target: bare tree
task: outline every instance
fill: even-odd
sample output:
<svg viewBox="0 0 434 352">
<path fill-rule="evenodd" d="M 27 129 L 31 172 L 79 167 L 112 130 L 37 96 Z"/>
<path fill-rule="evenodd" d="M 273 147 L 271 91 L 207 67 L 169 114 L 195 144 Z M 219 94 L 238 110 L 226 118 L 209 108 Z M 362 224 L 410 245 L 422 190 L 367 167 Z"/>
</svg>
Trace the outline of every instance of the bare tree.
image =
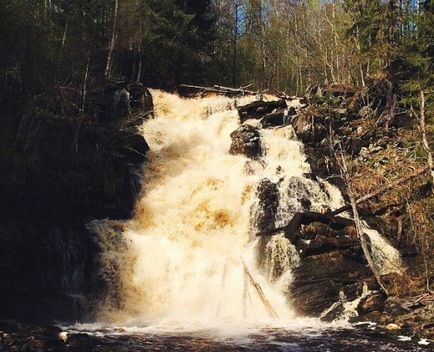
<svg viewBox="0 0 434 352">
<path fill-rule="evenodd" d="M 113 63 L 113 58 L 114 50 L 116 45 L 117 31 L 117 26 L 119 7 L 119 0 L 115 0 L 114 9 L 113 22 L 111 39 L 110 41 L 108 53 L 106 66 L 105 71 L 105 75 L 106 79 L 109 79 L 111 75 L 111 71 Z"/>
<path fill-rule="evenodd" d="M 427 154 L 427 160 L 431 175 L 433 186 L 434 188 L 434 172 L 433 159 L 432 152 L 429 145 L 427 138 L 425 122 L 425 95 L 423 91 L 421 91 L 420 94 L 420 107 L 419 122 L 419 126 L 422 136 L 422 144 Z"/>
<path fill-rule="evenodd" d="M 371 255 L 367 237 L 364 233 L 363 228 L 362 222 L 359 215 L 355 194 L 352 187 L 351 178 L 350 172 L 347 165 L 346 159 L 343 152 L 341 147 L 339 154 L 335 156 L 341 172 L 342 179 L 344 180 L 348 196 L 349 197 L 354 219 L 355 225 L 356 233 L 361 245 L 364 255 L 373 274 L 378 284 L 386 295 L 390 295 L 388 291 L 382 282 L 380 274 Z"/>
</svg>

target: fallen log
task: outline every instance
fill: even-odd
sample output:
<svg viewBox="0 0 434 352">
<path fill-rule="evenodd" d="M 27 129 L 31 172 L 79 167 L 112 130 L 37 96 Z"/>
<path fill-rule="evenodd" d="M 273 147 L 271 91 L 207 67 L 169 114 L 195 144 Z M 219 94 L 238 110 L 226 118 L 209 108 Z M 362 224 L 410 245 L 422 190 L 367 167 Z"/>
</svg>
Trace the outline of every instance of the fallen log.
<svg viewBox="0 0 434 352">
<path fill-rule="evenodd" d="M 298 228 L 302 225 L 306 225 L 315 222 L 320 222 L 329 225 L 331 229 L 340 230 L 347 226 L 354 226 L 354 221 L 352 220 L 336 216 L 353 208 L 350 203 L 333 211 L 327 212 L 323 214 L 321 213 L 310 212 L 304 213 L 296 213 L 289 223 L 289 224 L 278 228 L 262 231 L 256 234 L 259 236 L 269 236 L 281 232 L 285 232 L 285 236 L 291 240 L 291 237 L 296 236 Z M 425 167 L 425 168 L 418 170 L 411 174 L 377 190 L 357 199 L 354 204 L 359 205 L 369 200 L 386 192 L 391 189 L 395 188 L 399 185 L 425 173 L 430 171 L 430 167 Z"/>
<path fill-rule="evenodd" d="M 251 84 L 246 86 L 238 88 L 234 88 L 217 85 L 214 85 L 213 87 L 223 92 L 229 92 L 233 93 L 237 95 L 239 94 L 244 95 L 254 95 L 258 94 L 258 92 L 249 90 L 247 90 L 251 85 Z"/>
<path fill-rule="evenodd" d="M 353 213 L 356 233 L 359 240 L 366 260 L 378 284 L 383 291 L 388 297 L 389 293 L 387 289 L 383 284 L 381 274 L 378 268 L 375 263 L 374 259 L 372 255 L 370 246 L 369 242 L 369 238 L 364 232 L 363 225 L 358 212 L 357 204 L 351 184 L 351 180 L 345 158 L 341 150 L 340 163 L 337 155 L 336 155 L 341 171 L 342 178 L 346 184 L 347 192 L 350 202 L 351 208 Z"/>
<path fill-rule="evenodd" d="M 216 85 L 212 87 L 207 87 L 191 85 L 183 85 L 178 86 L 178 94 L 183 97 L 189 97 L 202 96 L 208 94 L 216 94 L 223 95 L 231 97 L 238 96 L 251 95 L 255 95 L 258 93 L 250 90 L 246 90 L 244 87 L 238 88 L 233 88 L 221 86 Z"/>
<path fill-rule="evenodd" d="M 339 231 L 349 226 L 354 226 L 353 220 L 341 217 L 337 217 L 315 212 L 308 212 L 304 213 L 296 213 L 288 224 L 288 225 L 281 227 L 267 230 L 257 233 L 257 236 L 269 236 L 275 234 L 279 232 L 284 232 L 286 237 L 293 243 L 297 242 L 299 238 L 299 230 L 302 225 L 308 225 L 314 222 L 319 222 L 327 225 L 333 230 Z"/>
</svg>

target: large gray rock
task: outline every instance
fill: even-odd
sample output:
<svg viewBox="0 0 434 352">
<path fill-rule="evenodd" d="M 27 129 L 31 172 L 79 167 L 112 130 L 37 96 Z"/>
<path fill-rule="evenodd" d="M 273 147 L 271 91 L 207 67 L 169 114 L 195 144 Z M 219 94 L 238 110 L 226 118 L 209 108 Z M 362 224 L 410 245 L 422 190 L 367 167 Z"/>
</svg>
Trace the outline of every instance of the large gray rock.
<svg viewBox="0 0 434 352">
<path fill-rule="evenodd" d="M 318 317 L 325 311 L 336 303 L 340 301 L 343 294 L 347 300 L 353 300 L 362 294 L 364 281 L 372 286 L 371 274 L 365 264 L 357 257 L 352 256 L 350 252 L 340 251 L 333 251 L 306 257 L 302 259 L 299 266 L 293 270 L 293 280 L 290 287 L 290 298 L 297 313 L 308 316 L 314 316 Z"/>
<path fill-rule="evenodd" d="M 261 145 L 260 134 L 258 129 L 250 125 L 246 124 L 247 125 L 241 125 L 238 129 L 231 133 L 232 144 L 229 152 L 234 155 L 239 154 L 245 155 L 250 158 L 259 158 L 262 154 L 263 150 Z"/>
</svg>

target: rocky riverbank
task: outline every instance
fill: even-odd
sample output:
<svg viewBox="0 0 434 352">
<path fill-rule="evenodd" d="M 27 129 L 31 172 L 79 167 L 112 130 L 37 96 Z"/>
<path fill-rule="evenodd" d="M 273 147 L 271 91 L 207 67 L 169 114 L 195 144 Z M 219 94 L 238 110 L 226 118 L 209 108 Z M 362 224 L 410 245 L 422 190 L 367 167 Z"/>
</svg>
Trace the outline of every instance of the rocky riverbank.
<svg viewBox="0 0 434 352">
<path fill-rule="evenodd" d="M 432 221 L 428 215 L 433 212 L 434 200 L 428 172 L 399 184 L 390 190 L 361 204 L 360 209 L 364 221 L 381 234 L 399 251 L 403 260 L 402 268 L 391 274 L 383 275 L 381 279 L 388 292 L 384 294 L 368 266 L 353 226 L 340 225 L 336 218 L 311 213 L 311 206 L 308 193 L 303 197 L 303 183 L 294 179 L 294 187 L 299 189 L 301 217 L 297 227 L 282 229 L 300 255 L 300 261 L 292 271 L 293 279 L 289 292 L 290 300 L 299 314 L 319 317 L 327 321 L 339 319 L 345 311 L 345 304 L 363 296 L 350 315 L 353 322 L 368 320 L 374 321 L 387 330 L 394 330 L 434 338 L 434 296 L 432 292 L 432 238 Z M 342 153 L 349 163 L 351 171 L 351 185 L 358 198 L 426 167 L 426 162 L 417 129 L 417 120 L 409 111 L 390 103 L 394 91 L 386 79 L 371 80 L 367 86 L 359 89 L 350 86 L 334 85 L 312 88 L 301 102 L 291 107 L 282 100 L 275 102 L 255 102 L 239 109 L 241 123 L 252 119 L 260 121 L 255 126 L 243 125 L 232 134 L 232 152 L 244 154 L 252 158 L 260 157 L 263 149 L 259 136 L 261 128 L 280 127 L 291 123 L 299 140 L 304 143 L 304 148 L 312 173 L 307 175 L 319 188 L 323 187 L 321 179 L 327 180 L 339 188 L 348 202 L 347 188 L 342 179 L 337 154 Z M 262 215 L 257 221 L 258 231 L 264 235 L 261 248 L 265 248 L 267 241 L 266 236 L 272 235 L 277 208 L 275 184 L 265 179 L 258 189 Z"/>
<path fill-rule="evenodd" d="M 0 321 L 0 341 L 1 351 L 8 352 L 18 351 L 35 352 L 51 351 L 56 352 L 105 352 L 173 351 L 177 349 L 185 351 L 265 351 L 282 351 L 282 347 L 288 351 L 307 351 L 320 352 L 326 349 L 330 351 L 369 352 L 376 350 L 385 350 L 393 352 L 402 352 L 406 351 L 417 352 L 429 351 L 431 347 L 426 339 L 421 339 L 415 336 L 403 336 L 397 332 L 392 332 L 367 324 L 350 329 L 336 328 L 331 327 L 326 331 L 320 332 L 307 328 L 302 331 L 279 329 L 252 330 L 247 336 L 237 337 L 216 337 L 206 331 L 179 334 L 166 332 L 162 334 L 145 332 L 130 331 L 126 328 L 91 330 L 77 330 L 73 328 L 60 328 L 56 326 L 24 325 L 13 322 Z"/>
<path fill-rule="evenodd" d="M 88 114 L 81 117 L 72 117 L 53 115 L 48 112 L 37 111 L 33 114 L 15 115 L 12 111 L 1 118 L 0 162 L 3 171 L 0 176 L 0 217 L 0 283 L 0 318 L 27 321 L 77 321 L 93 315 L 105 286 L 99 277 L 99 247 L 94 235 L 86 227 L 86 223 L 94 219 L 123 219 L 131 216 L 137 195 L 141 188 L 141 178 L 142 166 L 149 148 L 145 140 L 138 132 L 137 127 L 143 122 L 144 112 L 152 108 L 152 99 L 146 89 L 139 87 L 143 101 L 131 113 L 123 113 L 116 102 L 116 96 L 121 89 L 98 91 L 92 99 L 98 102 Z"/>
</svg>

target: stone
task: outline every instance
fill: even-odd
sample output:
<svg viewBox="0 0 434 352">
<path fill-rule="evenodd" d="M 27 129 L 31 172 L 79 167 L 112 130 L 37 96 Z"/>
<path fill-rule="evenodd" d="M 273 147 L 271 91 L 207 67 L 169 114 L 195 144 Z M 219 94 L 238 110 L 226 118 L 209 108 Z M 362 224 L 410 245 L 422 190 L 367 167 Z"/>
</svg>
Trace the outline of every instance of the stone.
<svg viewBox="0 0 434 352">
<path fill-rule="evenodd" d="M 287 122 L 287 117 L 285 116 L 284 111 L 278 111 L 278 112 L 265 115 L 261 120 L 261 124 L 263 128 L 274 127 L 281 126 L 285 125 L 286 120 Z"/>
<path fill-rule="evenodd" d="M 390 323 L 386 325 L 385 328 L 386 329 L 390 331 L 400 330 L 401 328 L 398 324 L 394 323 Z"/>
<path fill-rule="evenodd" d="M 385 305 L 384 312 L 388 314 L 397 316 L 399 315 L 403 315 L 408 313 L 412 310 L 405 308 L 403 304 L 404 302 L 397 297 L 390 297 L 385 301 Z"/>
<path fill-rule="evenodd" d="M 291 121 L 297 136 L 302 142 L 307 143 L 317 143 L 322 141 L 327 135 L 327 129 L 322 118 L 305 113 L 300 113 Z"/>
<path fill-rule="evenodd" d="M 284 111 L 287 107 L 286 101 L 282 99 L 283 100 L 264 102 L 266 101 L 255 101 L 249 104 L 237 108 L 240 118 L 240 122 L 243 123 L 247 120 L 252 119 L 261 119 L 268 114 L 270 114 L 279 110 Z"/>
<path fill-rule="evenodd" d="M 241 126 L 231 134 L 232 143 L 229 152 L 234 155 L 241 154 L 253 159 L 258 158 L 262 155 L 263 151 L 261 143 L 259 129 L 250 125 L 246 124 Z"/>
<path fill-rule="evenodd" d="M 340 292 L 342 291 L 349 301 L 361 295 L 363 288 L 363 282 L 372 275 L 362 260 L 358 261 L 345 255 L 337 250 L 329 253 L 324 253 L 303 258 L 298 267 L 293 270 L 293 280 L 290 286 L 290 299 L 297 313 L 303 315 L 319 317 L 321 313 L 340 300 Z"/>
<path fill-rule="evenodd" d="M 376 293 L 369 295 L 361 299 L 357 307 L 357 310 L 360 315 L 366 314 L 375 311 L 383 311 L 385 304 L 385 302 L 386 298 L 384 294 L 380 293 Z"/>
<path fill-rule="evenodd" d="M 78 351 L 85 351 L 90 350 L 95 347 L 96 347 L 97 343 L 97 341 L 91 336 L 85 333 L 79 333 L 77 334 L 73 334 L 69 336 L 67 346 L 69 348 L 71 347 Z"/>
<path fill-rule="evenodd" d="M 142 83 L 138 82 L 133 82 L 135 83 L 131 83 L 126 87 L 131 95 L 131 100 L 130 102 L 132 110 L 142 109 L 146 111 L 152 111 L 154 108 L 153 99 L 151 94 L 148 88 L 144 87 Z"/>
<path fill-rule="evenodd" d="M 99 274 L 99 248 L 94 235 L 87 230 L 85 224 L 91 220 L 109 218 L 122 219 L 131 217 L 142 183 L 141 174 L 149 147 L 143 137 L 138 134 L 120 130 L 121 119 L 111 126 L 105 121 L 95 121 L 91 118 L 74 119 L 36 116 L 24 116 L 20 123 L 24 131 L 32 130 L 31 139 L 24 133 L 17 136 L 11 133 L 4 142 L 15 147 L 7 154 L 0 152 L 0 161 L 4 168 L 14 171 L 0 176 L 0 208 L 5 220 L 0 223 L 1 242 L 0 255 L 4 264 L 0 264 L 0 281 L 2 285 L 0 292 L 0 318 L 12 318 L 22 321 L 53 321 L 72 322 L 91 317 L 97 304 L 89 304 L 96 301 L 104 289 Z"/>
</svg>

